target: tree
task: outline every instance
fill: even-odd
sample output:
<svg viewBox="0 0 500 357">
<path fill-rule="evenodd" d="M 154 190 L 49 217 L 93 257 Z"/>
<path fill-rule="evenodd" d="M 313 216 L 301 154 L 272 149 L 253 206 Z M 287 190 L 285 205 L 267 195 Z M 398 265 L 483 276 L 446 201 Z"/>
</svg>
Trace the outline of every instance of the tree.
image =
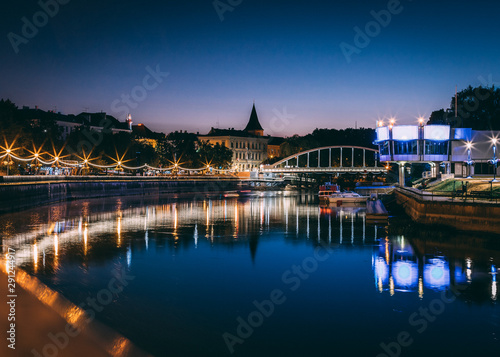
<svg viewBox="0 0 500 357">
<path fill-rule="evenodd" d="M 199 157 L 198 160 L 200 166 L 209 164 L 213 167 L 221 169 L 229 169 L 231 165 L 233 154 L 232 150 L 228 148 L 217 143 L 213 145 L 207 142 L 201 142 L 198 152 Z"/>
<path fill-rule="evenodd" d="M 183 166 L 189 168 L 195 168 L 198 163 L 199 154 L 196 151 L 196 149 L 198 138 L 196 134 L 185 131 L 176 131 L 167 135 L 167 139 L 171 145 L 165 148 L 171 152 L 165 153 L 168 158 L 169 155 L 170 159 L 168 160 L 180 160 Z"/>
<path fill-rule="evenodd" d="M 32 136 L 28 129 L 29 125 L 20 118 L 19 112 L 15 104 L 8 99 L 3 101 L 3 98 L 0 102 L 0 130 L 1 136 L 0 141 L 0 145 L 6 148 L 9 146 L 16 148 L 15 153 L 17 155 L 22 155 L 25 153 L 25 149 L 31 149 L 32 145 Z"/>
<path fill-rule="evenodd" d="M 373 129 L 365 128 L 354 129 L 350 128 L 340 130 L 334 129 L 319 129 L 317 128 L 311 133 L 304 136 L 295 135 L 291 137 L 286 138 L 284 142 L 280 145 L 281 156 L 286 157 L 307 150 L 319 147 L 332 146 L 358 146 L 372 148 L 376 148 L 373 144 L 375 137 L 375 132 Z"/>
<path fill-rule="evenodd" d="M 434 125 L 438 125 L 446 124 L 448 123 L 449 113 L 443 109 L 442 109 L 432 112 L 429 118 L 428 124 Z"/>
<path fill-rule="evenodd" d="M 450 108 L 446 109 L 441 109 L 432 113 L 428 124 L 446 124 L 454 127 L 471 128 L 475 130 L 500 130 L 500 89 L 493 87 L 483 87 L 481 86 L 474 88 L 470 86 L 465 89 L 457 93 L 457 117 L 455 117 L 455 97 L 451 98 Z"/>
</svg>

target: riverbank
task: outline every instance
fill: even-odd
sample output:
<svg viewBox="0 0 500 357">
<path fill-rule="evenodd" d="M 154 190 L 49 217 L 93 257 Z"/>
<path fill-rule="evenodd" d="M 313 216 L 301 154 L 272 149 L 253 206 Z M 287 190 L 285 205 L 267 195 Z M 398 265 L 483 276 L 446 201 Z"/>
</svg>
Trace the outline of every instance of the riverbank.
<svg viewBox="0 0 500 357">
<path fill-rule="evenodd" d="M 157 195 L 169 193 L 186 193 L 203 194 L 232 190 L 236 190 L 241 187 L 242 181 L 237 178 L 223 178 L 219 177 L 203 178 L 184 178 L 174 179 L 162 177 L 120 177 L 108 176 L 104 177 L 94 176 L 15 176 L 11 177 L 4 177 L 0 186 L 0 214 L 3 213 L 21 210 L 36 206 L 69 200 L 74 200 L 86 198 L 96 198 L 118 196 L 141 195 Z"/>
<path fill-rule="evenodd" d="M 0 306 L 0 317 L 4 331 L 11 331 L 9 335 L 10 339 L 4 340 L 0 349 L 0 356 L 58 356 L 62 357 L 85 356 L 103 357 L 112 355 L 125 357 L 140 356 L 148 355 L 138 348 L 129 340 L 108 327 L 101 324 L 93 319 L 86 317 L 82 309 L 72 304 L 58 293 L 49 288 L 19 268 L 16 275 L 15 296 L 7 291 L 7 276 L 4 269 L 5 263 L 0 259 L 2 269 L 0 269 L 0 292 L 3 302 Z"/>
<path fill-rule="evenodd" d="M 500 232 L 500 205 L 494 202 L 457 200 L 449 197 L 430 195 L 420 190 L 408 188 L 398 188 L 394 191 L 397 204 L 404 209 L 405 213 L 409 216 L 416 222 L 425 224 L 446 226 L 465 231 L 496 233 Z"/>
</svg>

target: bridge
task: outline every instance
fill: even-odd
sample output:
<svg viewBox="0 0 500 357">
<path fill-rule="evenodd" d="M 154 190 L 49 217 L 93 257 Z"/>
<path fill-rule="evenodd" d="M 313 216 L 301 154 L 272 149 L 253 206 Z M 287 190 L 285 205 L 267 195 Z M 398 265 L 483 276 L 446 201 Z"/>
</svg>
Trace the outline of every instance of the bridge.
<svg viewBox="0 0 500 357">
<path fill-rule="evenodd" d="M 267 173 L 371 173 L 378 174 L 387 172 L 385 168 L 378 160 L 378 150 L 371 148 L 355 146 L 328 146 L 308 150 L 294 154 L 275 163 L 270 165 L 263 165 L 260 172 Z"/>
</svg>

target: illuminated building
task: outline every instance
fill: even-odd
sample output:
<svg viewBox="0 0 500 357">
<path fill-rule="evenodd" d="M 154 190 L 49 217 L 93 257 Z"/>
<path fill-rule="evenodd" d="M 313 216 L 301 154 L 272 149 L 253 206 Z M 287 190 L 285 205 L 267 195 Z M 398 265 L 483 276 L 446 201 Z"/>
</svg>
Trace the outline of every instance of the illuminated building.
<svg viewBox="0 0 500 357">
<path fill-rule="evenodd" d="M 206 135 L 202 135 L 198 136 L 199 140 L 213 144 L 218 144 L 227 147 L 233 151 L 233 156 L 232 165 L 239 171 L 251 171 L 258 168 L 262 162 L 267 159 L 268 153 L 268 144 L 269 138 L 264 136 L 264 131 L 259 121 L 255 107 L 254 105 L 247 125 L 244 130 L 235 130 L 234 128 L 226 129 L 211 128 L 210 132 Z"/>
<path fill-rule="evenodd" d="M 444 167 L 444 174 L 459 177 L 465 177 L 484 174 L 493 175 L 492 158 L 496 159 L 496 150 L 497 140 L 500 136 L 500 132 L 486 131 L 478 131 L 467 128 L 452 128 L 448 125 L 396 125 L 392 124 L 385 126 L 379 123 L 376 129 L 376 136 L 375 144 L 379 146 L 380 162 L 390 162 L 399 164 L 399 183 L 404 186 L 404 168 L 406 163 L 426 163 L 430 165 L 430 172 L 426 173 L 426 177 L 437 177 L 439 166 Z"/>
<path fill-rule="evenodd" d="M 267 154 L 270 159 L 277 157 L 281 157 L 281 144 L 285 141 L 284 138 L 278 137 L 271 137 L 269 140 Z"/>
<path fill-rule="evenodd" d="M 154 132 L 144 125 L 144 124 L 140 123 L 136 125 L 131 125 L 132 130 L 132 134 L 135 140 L 140 143 L 146 145 L 150 146 L 156 149 L 158 142 L 165 139 L 165 134 L 161 133 Z"/>
</svg>

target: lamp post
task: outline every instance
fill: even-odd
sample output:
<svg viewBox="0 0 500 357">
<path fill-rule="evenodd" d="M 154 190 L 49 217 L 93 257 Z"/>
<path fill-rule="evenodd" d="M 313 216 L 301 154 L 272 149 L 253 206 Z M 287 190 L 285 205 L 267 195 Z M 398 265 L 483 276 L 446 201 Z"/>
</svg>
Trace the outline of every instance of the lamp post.
<svg viewBox="0 0 500 357">
<path fill-rule="evenodd" d="M 497 182 L 496 177 L 497 168 L 499 159 L 496 156 L 496 148 L 497 138 L 492 138 L 491 140 L 493 144 L 493 157 L 490 161 L 489 159 L 489 163 L 493 165 L 494 169 L 494 174 L 492 182 Z"/>
<path fill-rule="evenodd" d="M 474 163 L 471 159 L 471 152 L 472 144 L 471 142 L 467 142 L 466 146 L 467 148 L 468 158 L 466 162 L 468 168 L 468 172 L 467 179 L 472 178 L 471 173 L 471 167 Z"/>
<path fill-rule="evenodd" d="M 11 159 L 10 155 L 11 153 L 11 149 L 7 149 L 6 151 L 7 155 L 7 159 L 6 163 L 7 169 L 7 176 L 9 176 L 10 172 Z"/>
</svg>

